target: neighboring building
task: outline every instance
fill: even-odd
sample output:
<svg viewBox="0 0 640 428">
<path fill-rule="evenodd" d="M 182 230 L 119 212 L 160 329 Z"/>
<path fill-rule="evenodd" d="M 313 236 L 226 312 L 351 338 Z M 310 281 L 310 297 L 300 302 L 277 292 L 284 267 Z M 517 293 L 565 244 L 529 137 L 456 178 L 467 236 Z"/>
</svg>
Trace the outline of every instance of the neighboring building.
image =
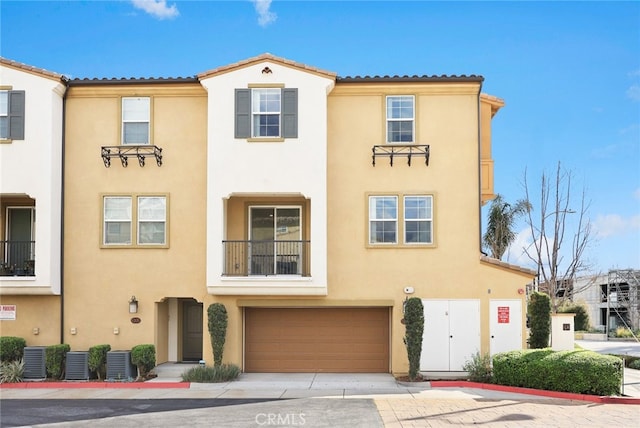
<svg viewBox="0 0 640 428">
<path fill-rule="evenodd" d="M 192 78 L 71 80 L 66 98 L 64 294 L 63 341 L 76 351 L 107 342 L 114 349 L 127 349 L 143 342 L 156 344 L 158 362 L 213 359 L 207 327 L 207 308 L 216 301 L 225 304 L 229 317 L 224 360 L 240 365 L 244 371 L 303 372 L 408 372 L 408 362 L 404 345 L 403 304 L 407 297 L 423 298 L 426 318 L 421 370 L 430 372 L 459 371 L 475 351 L 494 353 L 525 346 L 525 286 L 536 273 L 485 257 L 480 252 L 481 205 L 494 197 L 491 149 L 491 119 L 503 105 L 503 100 L 481 93 L 481 76 L 400 77 L 338 77 L 333 73 L 266 54 L 209 71 Z M 130 314 L 130 300 L 138 308 Z"/>
<path fill-rule="evenodd" d="M 588 309 L 590 324 L 592 328 L 605 332 L 615 331 L 619 327 L 629 327 L 636 331 L 640 328 L 640 270 L 626 269 L 614 269 L 602 275 L 580 277 L 575 280 L 574 291 L 572 298 L 573 302 L 586 304 Z"/>
<path fill-rule="evenodd" d="M 61 239 L 62 147 L 63 99 L 67 80 L 61 75 L 5 59 L 0 57 L 0 304 L 1 308 L 0 327 L 3 336 L 21 336 L 33 345 L 60 343 L 60 305 L 61 283 L 60 259 Z"/>
</svg>

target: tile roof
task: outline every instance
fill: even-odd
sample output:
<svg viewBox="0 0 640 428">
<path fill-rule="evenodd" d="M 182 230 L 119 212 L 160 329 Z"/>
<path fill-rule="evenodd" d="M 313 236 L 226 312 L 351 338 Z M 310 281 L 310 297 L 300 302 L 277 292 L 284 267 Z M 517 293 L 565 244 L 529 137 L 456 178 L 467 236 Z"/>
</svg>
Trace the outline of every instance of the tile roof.
<svg viewBox="0 0 640 428">
<path fill-rule="evenodd" d="M 58 80 L 64 81 L 68 80 L 67 77 L 61 74 L 50 71 L 40 68 L 32 66 L 17 61 L 11 60 L 0 56 L 0 64 L 8 66 L 16 69 L 20 69 L 29 72 L 40 75 L 43 77 L 52 78 Z"/>
<path fill-rule="evenodd" d="M 398 76 L 400 75 L 388 76 L 390 75 L 380 76 L 377 75 L 373 76 L 355 76 L 337 77 L 336 79 L 337 83 L 359 83 L 363 82 L 372 83 L 412 82 L 484 82 L 484 77 L 477 75 L 442 75 L 438 76 L 434 75 L 429 76 L 427 75 L 414 75 L 410 76 L 406 75 Z"/>
<path fill-rule="evenodd" d="M 146 78 L 142 77 L 134 78 L 136 77 L 124 78 L 76 78 L 69 80 L 69 86 L 79 86 L 102 85 L 111 85 L 109 84 L 118 85 L 129 84 L 133 85 L 142 84 L 173 83 L 197 83 L 199 80 L 194 76 L 192 77 L 156 77 Z"/>
<path fill-rule="evenodd" d="M 279 57 L 269 53 L 265 53 L 260 55 L 234 63 L 209 70 L 198 74 L 198 79 L 203 79 L 214 75 L 224 73 L 239 68 L 247 66 L 264 61 L 269 61 L 311 72 L 323 75 L 332 79 L 336 78 L 336 73 L 324 70 L 298 62 Z"/>
<path fill-rule="evenodd" d="M 480 258 L 481 261 L 484 262 L 511 270 L 520 272 L 528 275 L 533 277 L 538 273 L 533 270 L 519 266 L 507 263 L 497 259 L 490 257 L 482 255 Z"/>
</svg>

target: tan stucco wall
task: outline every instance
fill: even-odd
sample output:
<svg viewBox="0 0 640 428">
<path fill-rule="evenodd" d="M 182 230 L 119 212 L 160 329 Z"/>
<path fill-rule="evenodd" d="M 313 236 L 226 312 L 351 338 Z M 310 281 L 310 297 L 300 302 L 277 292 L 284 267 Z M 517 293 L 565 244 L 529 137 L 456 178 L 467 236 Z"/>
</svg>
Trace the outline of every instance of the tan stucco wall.
<svg viewBox="0 0 640 428">
<path fill-rule="evenodd" d="M 69 90 L 67 102 L 65 225 L 65 340 L 73 350 L 81 350 L 100 343 L 109 343 L 113 349 L 128 349 L 140 343 L 158 343 L 159 363 L 167 354 L 166 330 L 156 331 L 156 321 L 166 325 L 168 317 L 166 305 L 157 303 L 168 297 L 192 297 L 202 302 L 207 294 L 204 281 L 206 150 L 206 92 L 197 84 L 163 85 L 73 87 Z M 168 197 L 168 248 L 102 248 L 102 196 L 106 194 L 162 194 Z M 100 154 L 101 146 L 120 146 L 121 100 L 122 96 L 152 96 L 152 143 L 162 148 L 163 165 L 159 168 L 152 157 L 146 158 L 146 166 L 140 167 L 135 158 L 129 159 L 129 167 L 123 168 L 116 157 L 109 168 L 104 167 Z M 139 302 L 138 314 L 128 314 L 128 302 L 133 294 Z M 141 318 L 137 325 L 131 322 L 132 317 Z M 74 326 L 78 330 L 75 335 L 69 333 Z"/>
<path fill-rule="evenodd" d="M 39 346 L 60 344 L 60 296 L 4 295 L 0 297 L 0 305 L 16 305 L 16 320 L 0 320 L 0 336 L 11 336 L 20 337 L 26 340 L 27 346 Z M 34 334 L 34 329 L 37 329 L 38 334 Z"/>
</svg>

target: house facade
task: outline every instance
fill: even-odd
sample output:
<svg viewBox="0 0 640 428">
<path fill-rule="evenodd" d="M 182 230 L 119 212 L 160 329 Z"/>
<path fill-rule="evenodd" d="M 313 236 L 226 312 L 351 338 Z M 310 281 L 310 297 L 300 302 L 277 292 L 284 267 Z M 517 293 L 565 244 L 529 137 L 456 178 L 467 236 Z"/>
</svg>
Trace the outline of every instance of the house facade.
<svg viewBox="0 0 640 428">
<path fill-rule="evenodd" d="M 6 59 L 0 57 L 0 305 L 1 309 L 0 326 L 3 336 L 21 336 L 34 345 L 60 343 L 61 250 L 61 221 L 63 114 L 63 100 L 66 88 L 66 80 L 62 75 Z"/>
<path fill-rule="evenodd" d="M 525 286 L 536 273 L 488 258 L 480 253 L 481 206 L 494 197 L 491 149 L 491 120 L 504 104 L 501 99 L 482 93 L 480 76 L 348 77 L 267 54 L 211 70 L 190 78 L 69 80 L 65 109 L 64 276 L 62 340 L 78 351 L 106 342 L 114 349 L 128 349 L 143 342 L 156 344 L 157 362 L 213 360 L 207 325 L 207 308 L 213 303 L 223 303 L 229 317 L 224 359 L 249 372 L 408 372 L 404 343 L 403 304 L 411 296 L 424 300 L 425 328 L 421 368 L 425 372 L 461 371 L 463 363 L 476 352 L 494 352 L 525 347 Z"/>
</svg>

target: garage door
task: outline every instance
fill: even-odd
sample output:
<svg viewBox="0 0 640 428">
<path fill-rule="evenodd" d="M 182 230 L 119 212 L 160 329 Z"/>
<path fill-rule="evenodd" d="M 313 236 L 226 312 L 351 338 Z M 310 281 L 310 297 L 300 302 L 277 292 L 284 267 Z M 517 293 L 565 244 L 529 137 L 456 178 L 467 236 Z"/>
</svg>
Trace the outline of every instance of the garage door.
<svg viewBox="0 0 640 428">
<path fill-rule="evenodd" d="M 245 308 L 245 372 L 389 372 L 389 308 Z"/>
</svg>

